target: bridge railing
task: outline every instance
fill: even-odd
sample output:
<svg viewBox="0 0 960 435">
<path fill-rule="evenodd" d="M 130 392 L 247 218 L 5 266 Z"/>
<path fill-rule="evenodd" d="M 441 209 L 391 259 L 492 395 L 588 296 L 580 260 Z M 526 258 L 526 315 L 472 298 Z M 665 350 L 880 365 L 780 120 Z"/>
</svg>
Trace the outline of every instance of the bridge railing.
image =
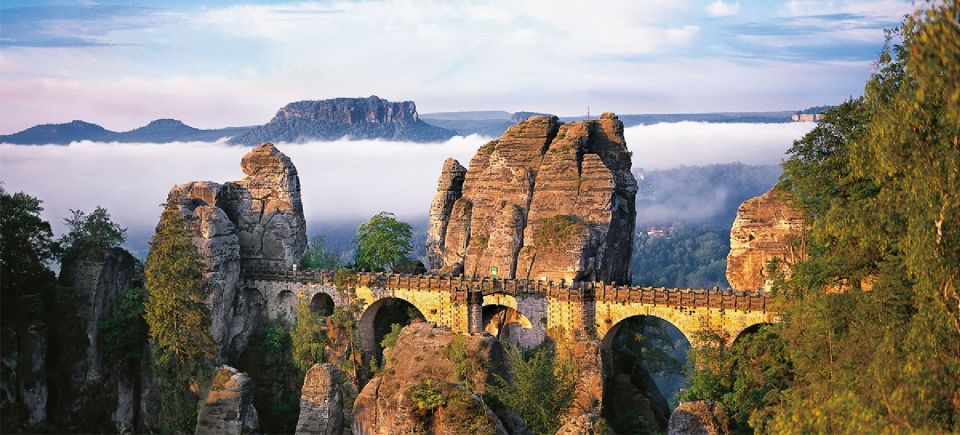
<svg viewBox="0 0 960 435">
<path fill-rule="evenodd" d="M 484 295 L 503 294 L 516 296 L 527 295 L 540 295 L 566 299 L 592 299 L 609 302 L 654 304 L 681 307 L 701 307 L 750 311 L 766 311 L 772 309 L 771 299 L 768 295 L 717 289 L 686 289 L 655 287 L 628 286 L 599 282 L 574 282 L 569 284 L 563 281 L 556 283 L 552 281 L 422 274 L 420 275 L 389 273 L 360 272 L 356 274 L 357 285 L 374 288 L 415 290 L 420 291 L 463 291 L 480 292 Z M 296 270 L 288 268 L 260 266 L 246 266 L 240 271 L 244 279 L 296 282 L 325 285 L 335 285 L 335 271 L 315 269 Z"/>
</svg>

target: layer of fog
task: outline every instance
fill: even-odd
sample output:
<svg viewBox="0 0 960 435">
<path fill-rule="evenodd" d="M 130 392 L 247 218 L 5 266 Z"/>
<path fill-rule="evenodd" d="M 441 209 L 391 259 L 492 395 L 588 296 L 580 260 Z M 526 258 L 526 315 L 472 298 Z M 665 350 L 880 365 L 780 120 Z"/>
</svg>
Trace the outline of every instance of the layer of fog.
<svg viewBox="0 0 960 435">
<path fill-rule="evenodd" d="M 98 205 L 108 208 L 115 221 L 130 229 L 128 247 L 139 255 L 143 255 L 169 189 L 173 185 L 195 180 L 222 182 L 241 179 L 240 159 L 250 148 L 214 143 L 130 144 L 79 142 L 64 146 L 21 146 L 0 144 L 0 179 L 8 192 L 24 191 L 45 201 L 43 217 L 53 224 L 55 234 L 63 233 L 63 221 L 70 209 L 91 210 Z M 477 148 L 490 139 L 476 136 L 454 138 L 439 144 L 375 141 L 348 141 L 296 144 L 278 144 L 279 149 L 291 157 L 299 172 L 308 227 L 310 233 L 325 232 L 323 226 L 344 229 L 380 211 L 391 211 L 403 219 L 421 223 L 425 220 L 443 161 L 453 156 L 466 166 Z M 634 166 L 650 169 L 687 165 L 738 161 L 761 164 L 778 163 L 790 143 L 811 128 L 812 124 L 712 124 L 684 122 L 627 128 L 625 134 L 630 148 L 634 153 Z"/>
</svg>

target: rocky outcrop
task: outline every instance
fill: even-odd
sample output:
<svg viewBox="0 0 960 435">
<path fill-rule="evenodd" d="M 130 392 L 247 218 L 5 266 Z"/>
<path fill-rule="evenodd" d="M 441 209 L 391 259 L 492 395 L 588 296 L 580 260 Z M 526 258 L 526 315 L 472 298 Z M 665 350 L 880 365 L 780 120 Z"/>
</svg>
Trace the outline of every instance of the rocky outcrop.
<svg viewBox="0 0 960 435">
<path fill-rule="evenodd" d="M 315 364 L 309 369 L 304 378 L 300 403 L 300 413 L 296 428 L 296 434 L 314 435 L 339 435 L 343 433 L 344 427 L 344 408 L 343 403 L 344 395 L 340 385 L 346 377 L 340 370 L 330 363 Z"/>
<path fill-rule="evenodd" d="M 173 187 L 166 200 L 179 208 L 192 234 L 194 243 L 205 266 L 204 277 L 208 295 L 207 303 L 211 311 L 211 335 L 220 345 L 220 360 L 228 362 L 233 361 L 244 349 L 249 334 L 262 314 L 262 303 L 255 294 L 238 290 L 241 267 L 268 266 L 288 267 L 298 263 L 306 250 L 306 229 L 297 170 L 290 159 L 271 144 L 263 144 L 253 149 L 242 158 L 241 166 L 246 176 L 240 180 L 222 184 L 206 181 L 186 183 Z"/>
<path fill-rule="evenodd" d="M 0 346 L 3 356 L 0 360 L 0 401 L 2 408 L 1 416 L 3 428 L 16 428 L 35 424 L 47 419 L 48 389 L 47 366 L 48 336 L 48 325 L 41 320 L 33 319 L 20 327 L 3 327 L 0 339 Z"/>
<path fill-rule="evenodd" d="M 69 255 L 62 260 L 59 279 L 62 286 L 73 289 L 72 299 L 61 314 L 52 340 L 56 377 L 51 385 L 51 419 L 66 428 L 78 427 L 90 419 L 89 403 L 96 400 L 112 405 L 116 427 L 132 428 L 134 424 L 133 405 L 133 397 L 136 393 L 136 380 L 129 378 L 129 373 L 109 366 L 105 352 L 102 348 L 101 324 L 120 303 L 123 297 L 133 288 L 136 277 L 136 258 L 121 248 L 95 249 Z"/>
<path fill-rule="evenodd" d="M 270 141 L 277 142 L 301 142 L 309 140 L 335 140 L 345 137 L 356 139 L 372 139 L 405 140 L 424 142 L 447 140 L 456 134 L 452 131 L 430 125 L 420 120 L 414 101 L 392 102 L 373 96 L 367 98 L 342 98 L 314 101 L 303 101 L 291 103 L 281 108 L 270 122 L 233 137 L 229 142 L 237 144 L 252 144 Z"/>
<path fill-rule="evenodd" d="M 623 125 L 615 115 L 606 112 L 600 119 L 562 124 L 553 116 L 535 116 L 510 128 L 502 137 L 481 147 L 471 161 L 459 197 L 447 169 L 459 167 L 457 162 L 446 163 L 431 210 L 428 240 L 433 243 L 429 256 L 432 271 L 476 275 L 530 279 L 628 281 L 636 212 L 635 208 L 636 182 L 631 172 L 631 158 L 623 136 Z"/>
<path fill-rule="evenodd" d="M 773 280 L 767 270 L 768 263 L 775 258 L 782 260 L 781 269 L 784 273 L 789 271 L 789 266 L 802 260 L 805 255 L 805 230 L 803 212 L 791 206 L 787 193 L 774 189 L 760 196 L 745 201 L 739 208 L 731 230 L 730 241 L 731 248 L 727 260 L 726 277 L 732 288 L 746 291 L 769 290 Z"/>
<path fill-rule="evenodd" d="M 367 383 L 353 404 L 353 434 L 429 433 L 436 434 L 473 432 L 468 429 L 507 433 L 503 425 L 495 415 L 479 398 L 494 374 L 503 372 L 502 350 L 495 338 L 486 334 L 480 335 L 460 336 L 468 359 L 480 363 L 469 378 L 473 389 L 469 390 L 458 383 L 456 365 L 448 357 L 449 344 L 457 335 L 444 328 L 440 328 L 425 322 L 411 324 L 403 329 L 380 374 Z M 413 398 L 419 390 L 442 398 L 443 405 L 430 409 L 421 409 Z"/>
<path fill-rule="evenodd" d="M 730 433 L 727 419 L 725 414 L 720 406 L 703 401 L 681 403 L 674 411 L 669 420 L 668 434 L 673 435 L 724 435 Z"/>
<path fill-rule="evenodd" d="M 257 433 L 259 429 L 257 412 L 253 405 L 253 384 L 248 375 L 228 366 L 223 366 L 214 372 L 213 378 L 205 398 L 200 401 L 195 432 L 197 434 L 242 434 Z"/>
<path fill-rule="evenodd" d="M 606 435 L 614 433 L 608 429 L 603 421 L 598 414 L 591 413 L 589 414 L 583 414 L 571 420 L 562 426 L 556 433 L 556 435 Z"/>
<path fill-rule="evenodd" d="M 444 238 L 454 204 L 462 195 L 462 188 L 467 170 L 456 160 L 448 158 L 444 163 L 436 194 L 432 201 L 429 215 L 428 234 L 425 248 L 428 258 L 428 262 L 432 264 L 439 264 L 442 260 L 442 252 L 441 248 L 444 244 Z"/>
</svg>

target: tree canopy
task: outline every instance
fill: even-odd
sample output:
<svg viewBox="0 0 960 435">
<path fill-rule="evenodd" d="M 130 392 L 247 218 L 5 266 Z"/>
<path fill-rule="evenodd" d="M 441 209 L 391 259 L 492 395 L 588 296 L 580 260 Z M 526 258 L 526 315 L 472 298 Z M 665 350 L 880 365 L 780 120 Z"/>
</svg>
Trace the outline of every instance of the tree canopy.
<svg viewBox="0 0 960 435">
<path fill-rule="evenodd" d="M 397 220 L 393 214 L 388 212 L 381 212 L 373 217 L 366 223 L 360 225 L 354 240 L 355 250 L 355 267 L 372 271 L 392 270 L 406 261 L 408 253 L 412 250 L 412 229 L 409 224 Z"/>
<path fill-rule="evenodd" d="M 960 5 L 948 2 L 928 5 L 906 18 L 900 29 L 892 33 L 862 96 L 825 112 L 821 123 L 790 149 L 780 184 L 805 212 L 810 226 L 807 259 L 793 266 L 789 276 L 778 279 L 774 292 L 783 322 L 759 338 L 768 342 L 767 349 L 780 349 L 776 340 L 783 340 L 783 352 L 759 352 L 747 342 L 743 349 L 702 356 L 693 379 L 699 398 L 717 397 L 696 380 L 713 378 L 724 403 L 740 422 L 749 413 L 749 424 L 759 431 L 809 433 L 960 432 L 960 299 L 956 290 L 960 268 L 960 27 L 957 22 Z M 737 393 L 739 379 L 762 386 L 764 398 Z M 755 372 L 758 367 L 768 367 L 779 372 L 775 383 Z"/>
<path fill-rule="evenodd" d="M 73 253 L 85 252 L 91 249 L 106 249 L 120 246 L 126 239 L 126 229 L 111 220 L 111 216 L 105 208 L 98 206 L 89 215 L 80 210 L 70 210 L 72 216 L 63 220 L 69 231 L 58 240 L 65 251 Z"/>
</svg>

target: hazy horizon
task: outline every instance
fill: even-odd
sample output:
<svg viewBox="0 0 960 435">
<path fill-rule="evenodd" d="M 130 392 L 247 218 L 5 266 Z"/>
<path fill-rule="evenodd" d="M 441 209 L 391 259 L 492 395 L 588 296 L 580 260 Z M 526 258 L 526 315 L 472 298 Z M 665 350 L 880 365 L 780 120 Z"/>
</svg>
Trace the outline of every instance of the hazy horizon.
<svg viewBox="0 0 960 435">
<path fill-rule="evenodd" d="M 105 143 L 83 141 L 65 145 L 28 146 L 0 144 L 0 178 L 9 192 L 23 191 L 44 201 L 43 217 L 50 222 L 58 235 L 64 231 L 62 221 L 72 208 L 89 211 L 98 205 L 106 207 L 119 224 L 129 228 L 131 235 L 151 234 L 169 190 L 172 186 L 192 181 L 212 181 L 220 183 L 241 179 L 240 159 L 251 147 L 226 145 L 222 142 L 194 142 L 161 144 Z M 278 143 L 276 147 L 292 158 L 300 176 L 305 214 L 311 232 L 310 223 L 363 220 L 380 211 L 390 211 L 407 220 L 421 219 L 427 215 L 444 159 L 452 156 L 466 166 L 476 150 L 491 138 L 472 135 L 466 137 L 458 136 L 442 143 L 393 142 L 380 140 L 342 140 L 330 142 Z M 684 122 L 625 128 L 625 137 L 633 156 L 633 168 L 662 169 L 685 165 L 739 162 L 747 164 L 776 164 L 793 142 L 813 127 L 812 123 L 758 124 L 719 124 Z M 146 241 L 131 238 L 131 242 L 139 245 Z M 129 246 L 134 250 L 140 251 L 144 246 Z"/>
</svg>

